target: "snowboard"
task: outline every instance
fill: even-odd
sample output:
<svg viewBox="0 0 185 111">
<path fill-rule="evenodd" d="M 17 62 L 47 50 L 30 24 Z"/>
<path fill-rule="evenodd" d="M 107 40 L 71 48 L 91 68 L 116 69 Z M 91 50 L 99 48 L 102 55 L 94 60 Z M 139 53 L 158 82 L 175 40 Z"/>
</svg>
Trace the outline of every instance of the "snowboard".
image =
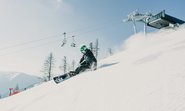
<svg viewBox="0 0 185 111">
<path fill-rule="evenodd" d="M 54 77 L 53 79 L 56 84 L 58 84 L 72 77 L 78 75 L 74 73 L 76 72 L 72 71 L 68 72 L 70 73 L 65 73 L 65 74 Z M 93 64 L 90 68 L 85 70 L 85 72 L 89 71 L 93 71 L 97 69 L 95 66 L 97 65 L 94 65 L 94 62 Z"/>
<path fill-rule="evenodd" d="M 53 79 L 56 84 L 58 84 L 74 76 L 75 76 L 74 72 L 68 72 L 70 73 L 66 73 L 62 75 L 57 76 L 56 75 Z"/>
</svg>

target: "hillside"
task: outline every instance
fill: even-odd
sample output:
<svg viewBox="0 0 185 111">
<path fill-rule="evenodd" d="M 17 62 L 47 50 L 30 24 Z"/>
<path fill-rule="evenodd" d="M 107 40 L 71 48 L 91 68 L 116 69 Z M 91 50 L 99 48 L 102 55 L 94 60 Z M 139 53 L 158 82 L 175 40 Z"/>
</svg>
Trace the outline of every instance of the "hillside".
<svg viewBox="0 0 185 111">
<path fill-rule="evenodd" d="M 3 111 L 69 111 L 181 111 L 185 110 L 185 47 L 185 28 L 183 26 L 177 30 L 164 30 L 148 34 L 146 38 L 141 33 L 130 37 L 123 45 L 123 51 L 116 54 L 103 60 L 99 64 L 99 69 L 95 71 L 83 73 L 62 83 L 57 85 L 52 81 L 43 84 L 35 87 L 22 93 L 0 100 L 0 110 Z"/>
<path fill-rule="evenodd" d="M 24 73 L 16 72 L 2 72 L 1 70 L 0 75 L 0 93 L 2 97 L 8 96 L 9 92 L 9 88 L 15 88 L 18 84 L 19 89 L 22 90 L 26 88 L 30 87 L 35 84 L 38 83 L 42 82 L 41 81 L 41 79 L 39 77 L 30 75 Z"/>
</svg>

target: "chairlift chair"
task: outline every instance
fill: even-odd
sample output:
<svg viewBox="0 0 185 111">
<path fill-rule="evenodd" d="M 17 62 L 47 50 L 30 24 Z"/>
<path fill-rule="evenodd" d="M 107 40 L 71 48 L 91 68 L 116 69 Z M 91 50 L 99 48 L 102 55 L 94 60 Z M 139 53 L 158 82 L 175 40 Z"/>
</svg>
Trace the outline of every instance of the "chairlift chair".
<svg viewBox="0 0 185 111">
<path fill-rule="evenodd" d="M 66 32 L 63 33 L 64 36 L 61 47 L 63 47 L 67 42 L 66 36 Z"/>
<path fill-rule="evenodd" d="M 76 47 L 75 39 L 73 38 L 76 36 L 72 36 L 72 40 L 71 47 Z"/>
</svg>

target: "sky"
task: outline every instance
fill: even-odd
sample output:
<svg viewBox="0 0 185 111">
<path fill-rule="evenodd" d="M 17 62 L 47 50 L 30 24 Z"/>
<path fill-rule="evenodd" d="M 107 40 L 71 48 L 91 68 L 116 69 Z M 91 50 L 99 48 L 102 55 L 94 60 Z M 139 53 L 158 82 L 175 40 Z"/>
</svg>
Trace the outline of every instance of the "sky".
<svg viewBox="0 0 185 111">
<path fill-rule="evenodd" d="M 45 60 L 49 54 L 49 53 L 53 52 L 56 62 L 55 69 L 56 73 L 63 73 L 58 69 L 61 63 L 64 56 L 66 56 L 69 63 L 73 60 L 79 61 L 79 60 L 82 55 L 79 50 L 80 44 L 88 44 L 95 41 L 98 37 L 99 41 L 99 52 L 98 61 L 108 56 L 108 48 L 112 48 L 113 52 L 121 50 L 122 45 L 127 38 L 133 34 L 132 23 L 123 23 L 123 19 L 125 19 L 129 13 L 137 9 L 142 13 L 149 11 L 155 14 L 165 9 L 167 14 L 174 16 L 183 20 L 185 20 L 185 16 L 183 12 L 184 8 L 185 1 L 181 0 L 177 1 L 162 0 L 164 1 L 156 0 L 154 1 L 140 0 L 77 0 L 12 0 L 0 0 L 0 71 L 12 71 L 28 73 L 32 74 L 41 75 L 42 73 L 41 71 Z M 64 31 L 65 33 L 66 31 L 67 43 L 64 47 L 59 47 L 62 43 Z M 78 46 L 74 48 L 70 47 L 72 40 L 72 36 L 75 36 L 75 41 Z M 143 24 L 137 24 L 139 30 L 142 31 Z"/>
</svg>

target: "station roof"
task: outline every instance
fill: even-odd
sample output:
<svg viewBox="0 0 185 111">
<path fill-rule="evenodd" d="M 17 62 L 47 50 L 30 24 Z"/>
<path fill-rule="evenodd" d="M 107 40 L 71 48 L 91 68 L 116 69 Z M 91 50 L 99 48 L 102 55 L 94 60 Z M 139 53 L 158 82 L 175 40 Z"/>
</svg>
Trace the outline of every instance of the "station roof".
<svg viewBox="0 0 185 111">
<path fill-rule="evenodd" d="M 163 11 L 149 18 L 147 22 L 147 25 L 151 27 L 159 29 L 163 28 L 168 27 L 172 24 L 173 25 L 180 25 L 184 23 L 185 23 L 185 21 L 179 19 L 166 14 L 164 9 Z"/>
</svg>

